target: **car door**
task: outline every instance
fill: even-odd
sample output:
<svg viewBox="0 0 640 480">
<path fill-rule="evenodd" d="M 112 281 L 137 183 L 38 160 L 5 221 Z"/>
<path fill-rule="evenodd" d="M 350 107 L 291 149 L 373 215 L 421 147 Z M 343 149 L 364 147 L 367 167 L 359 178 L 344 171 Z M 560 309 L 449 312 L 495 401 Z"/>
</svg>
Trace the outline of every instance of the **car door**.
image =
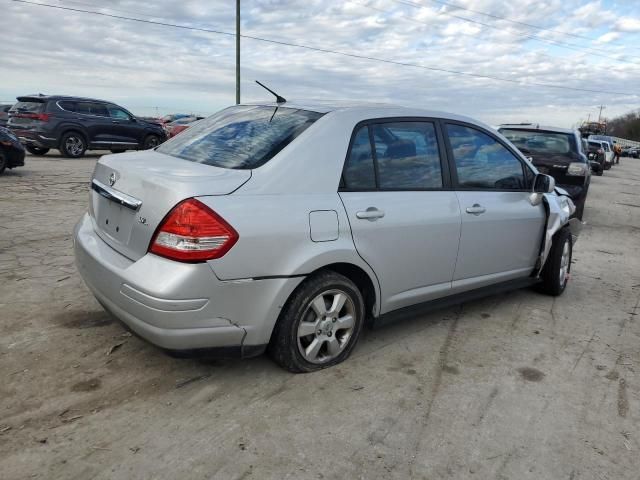
<svg viewBox="0 0 640 480">
<path fill-rule="evenodd" d="M 380 304 L 382 313 L 447 295 L 450 291 L 457 253 L 461 222 L 458 202 L 454 192 L 449 189 L 449 177 L 444 156 L 444 146 L 437 121 L 425 119 L 391 119 L 371 121 L 357 126 L 353 134 L 341 181 L 340 195 L 348 216 L 356 250 L 376 273 L 382 294 Z"/>
<path fill-rule="evenodd" d="M 530 199 L 534 172 L 497 136 L 478 126 L 455 122 L 447 122 L 444 127 L 453 183 L 459 203 L 462 219 L 460 245 L 452 286 L 455 293 L 529 275 L 534 267 L 539 253 L 546 217 L 543 203 L 534 205 Z"/>
<path fill-rule="evenodd" d="M 112 144 L 117 145 L 133 147 L 137 146 L 142 136 L 141 126 L 135 120 L 131 114 L 122 108 L 115 105 L 107 105 L 108 110 L 111 123 L 112 139 Z"/>
<path fill-rule="evenodd" d="M 76 111 L 77 119 L 81 123 L 88 135 L 88 142 L 93 146 L 98 147 L 103 146 L 106 148 L 111 142 L 113 133 L 110 129 L 110 121 L 108 112 L 106 108 L 103 104 L 96 102 L 81 101 L 76 103 Z"/>
</svg>

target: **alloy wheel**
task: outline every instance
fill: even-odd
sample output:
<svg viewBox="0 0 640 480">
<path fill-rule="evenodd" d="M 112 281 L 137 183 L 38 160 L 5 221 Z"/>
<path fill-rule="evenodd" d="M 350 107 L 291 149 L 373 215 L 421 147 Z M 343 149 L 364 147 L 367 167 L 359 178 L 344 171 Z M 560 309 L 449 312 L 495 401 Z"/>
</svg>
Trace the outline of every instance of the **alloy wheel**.
<svg viewBox="0 0 640 480">
<path fill-rule="evenodd" d="M 567 239 L 564 244 L 561 259 L 559 274 L 560 285 L 564 285 L 568 280 L 569 275 L 571 252 L 570 243 Z"/>
<path fill-rule="evenodd" d="M 67 152 L 73 156 L 78 156 L 82 154 L 84 149 L 84 143 L 83 139 L 77 136 L 73 135 L 67 137 L 65 141 L 65 148 Z"/>
<path fill-rule="evenodd" d="M 297 331 L 297 341 L 299 353 L 310 363 L 319 364 L 329 362 L 338 356 L 348 345 L 354 331 L 356 311 L 354 301 L 344 290 L 332 289 L 323 292 L 316 296 L 308 305 L 299 324 Z"/>
</svg>

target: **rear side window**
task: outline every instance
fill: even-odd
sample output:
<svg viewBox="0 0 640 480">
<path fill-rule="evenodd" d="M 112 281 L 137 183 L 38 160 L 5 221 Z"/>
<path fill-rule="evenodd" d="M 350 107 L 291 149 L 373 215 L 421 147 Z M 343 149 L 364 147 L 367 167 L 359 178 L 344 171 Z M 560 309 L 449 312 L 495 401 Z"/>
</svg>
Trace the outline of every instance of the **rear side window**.
<svg viewBox="0 0 640 480">
<path fill-rule="evenodd" d="M 44 111 L 45 103 L 41 102 L 24 101 L 20 101 L 14 105 L 11 109 L 11 111 L 16 111 L 34 113 L 40 113 Z"/>
<path fill-rule="evenodd" d="M 91 115 L 108 117 L 109 115 L 107 108 L 103 104 L 84 102 L 79 102 L 76 107 L 76 112 L 85 114 L 89 114 Z"/>
<path fill-rule="evenodd" d="M 323 114 L 306 110 L 281 107 L 253 106 L 234 106 L 226 109 L 206 119 L 202 120 L 179 135 L 162 144 L 156 151 L 169 155 L 191 161 L 223 168 L 238 169 L 251 169 L 261 167 L 288 145 L 317 120 Z"/>
<path fill-rule="evenodd" d="M 441 188 L 443 184 L 439 151 L 434 124 L 427 122 L 400 122 L 396 123 L 375 124 L 371 126 L 374 139 L 380 189 L 418 190 L 423 189 Z"/>
<path fill-rule="evenodd" d="M 524 176 L 523 166 L 519 159 L 494 138 L 479 130 L 461 125 L 447 124 L 447 131 L 455 163 L 459 187 L 477 189 L 483 189 L 519 190 L 526 189 L 528 183 Z"/>
<path fill-rule="evenodd" d="M 64 110 L 70 112 L 75 112 L 76 110 L 76 103 L 72 101 L 60 101 L 58 105 Z"/>
<path fill-rule="evenodd" d="M 368 127 L 365 126 L 360 128 L 354 137 L 346 162 L 343 175 L 344 183 L 343 187 L 352 190 L 372 190 L 376 189 L 375 169 Z"/>
<path fill-rule="evenodd" d="M 344 167 L 341 188 L 349 190 L 416 190 L 437 189 L 443 187 L 440 153 L 434 124 L 430 122 L 407 121 L 405 122 L 375 123 L 360 128 L 355 135 Z M 371 143 L 373 139 L 373 150 Z"/>
</svg>

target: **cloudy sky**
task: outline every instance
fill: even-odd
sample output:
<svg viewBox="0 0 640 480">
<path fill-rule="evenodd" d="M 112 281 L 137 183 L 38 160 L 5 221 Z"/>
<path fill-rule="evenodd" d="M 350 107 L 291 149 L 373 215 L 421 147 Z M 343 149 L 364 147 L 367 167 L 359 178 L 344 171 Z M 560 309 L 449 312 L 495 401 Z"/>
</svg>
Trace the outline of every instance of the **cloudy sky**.
<svg viewBox="0 0 640 480">
<path fill-rule="evenodd" d="M 257 78 L 288 98 L 348 99 L 404 104 L 465 114 L 493 123 L 530 121 L 569 126 L 598 113 L 598 105 L 607 105 L 602 115 L 611 117 L 640 107 L 640 11 L 637 0 L 351 0 L 242 0 L 242 31 L 244 35 L 426 67 L 406 66 L 321 52 L 246 38 L 242 39 L 242 101 L 251 101 L 270 98 L 252 81 Z M 170 27 L 22 3 L 11 0 L 0 0 L 0 101 L 10 101 L 19 95 L 37 92 L 91 96 L 116 101 L 139 115 L 175 112 L 212 113 L 235 102 L 235 41 L 233 36 Z M 235 0 L 29 0 L 36 3 L 233 33 L 235 28 Z M 595 93 L 564 89 L 557 86 L 599 91 Z M 431 70 L 440 69 L 471 74 L 463 75 Z M 498 77 L 509 81 L 475 77 L 471 75 Z"/>
</svg>

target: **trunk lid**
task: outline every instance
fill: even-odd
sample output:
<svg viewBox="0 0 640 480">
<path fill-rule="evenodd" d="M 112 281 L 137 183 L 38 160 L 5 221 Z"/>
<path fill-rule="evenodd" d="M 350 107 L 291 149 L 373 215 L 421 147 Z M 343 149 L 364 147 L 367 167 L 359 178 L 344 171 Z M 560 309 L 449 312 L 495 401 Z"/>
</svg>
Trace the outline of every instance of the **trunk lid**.
<svg viewBox="0 0 640 480">
<path fill-rule="evenodd" d="M 250 179 L 252 171 L 227 169 L 196 163 L 150 150 L 103 156 L 97 164 L 93 173 L 89 212 L 93 222 L 95 231 L 104 241 L 121 254 L 135 261 L 146 254 L 152 237 L 159 224 L 170 210 L 182 200 L 192 197 L 230 194 Z"/>
</svg>

